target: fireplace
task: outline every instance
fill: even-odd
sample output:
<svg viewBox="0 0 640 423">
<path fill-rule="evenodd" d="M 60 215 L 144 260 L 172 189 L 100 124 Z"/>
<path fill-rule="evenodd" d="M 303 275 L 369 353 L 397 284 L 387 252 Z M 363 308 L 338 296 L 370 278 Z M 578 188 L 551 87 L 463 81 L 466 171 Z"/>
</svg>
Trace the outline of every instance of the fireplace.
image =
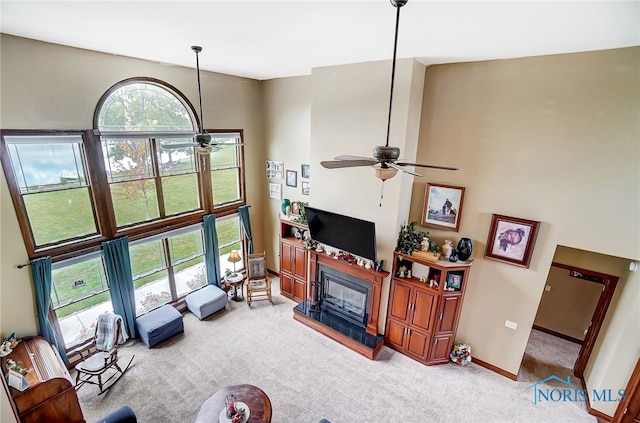
<svg viewBox="0 0 640 423">
<path fill-rule="evenodd" d="M 320 263 L 318 270 L 320 286 L 318 302 L 322 309 L 338 315 L 364 328 L 367 326 L 369 298 L 370 292 L 370 284 L 355 277 L 338 271 Z"/>
<path fill-rule="evenodd" d="M 389 273 L 366 268 L 335 259 L 312 249 L 309 253 L 309 278 L 307 300 L 300 303 L 294 308 L 294 319 L 295 319 L 370 359 L 374 359 L 383 345 L 384 337 L 378 334 L 378 322 L 382 282 Z"/>
</svg>

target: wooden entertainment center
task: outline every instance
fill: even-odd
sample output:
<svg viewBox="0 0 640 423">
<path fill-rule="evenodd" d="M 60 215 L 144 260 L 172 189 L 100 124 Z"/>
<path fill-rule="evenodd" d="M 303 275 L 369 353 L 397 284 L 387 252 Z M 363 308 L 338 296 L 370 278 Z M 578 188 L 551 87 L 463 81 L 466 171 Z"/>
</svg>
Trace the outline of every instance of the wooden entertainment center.
<svg viewBox="0 0 640 423">
<path fill-rule="evenodd" d="M 381 347 L 383 341 L 385 345 L 426 365 L 443 364 L 449 362 L 449 355 L 454 343 L 461 309 L 472 262 L 433 261 L 428 257 L 421 257 L 419 252 L 412 256 L 394 252 L 385 330 L 384 336 L 378 334 L 378 323 L 383 281 L 390 274 L 339 260 L 317 251 L 306 248 L 304 241 L 309 231 L 306 225 L 281 217 L 280 222 L 280 283 L 282 295 L 299 303 L 294 309 L 294 318 L 370 359 L 374 359 Z M 319 279 L 319 265 L 324 265 L 367 282 L 371 288 L 366 326 L 360 330 L 341 321 L 326 311 L 310 310 L 310 283 Z"/>
</svg>

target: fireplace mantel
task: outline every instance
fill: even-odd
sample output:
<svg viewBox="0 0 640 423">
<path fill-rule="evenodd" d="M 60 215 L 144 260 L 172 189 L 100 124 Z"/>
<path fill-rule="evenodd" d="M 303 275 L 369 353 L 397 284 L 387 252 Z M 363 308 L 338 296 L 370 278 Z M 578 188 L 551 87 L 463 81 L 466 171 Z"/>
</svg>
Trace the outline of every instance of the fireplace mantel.
<svg viewBox="0 0 640 423">
<path fill-rule="evenodd" d="M 318 252 L 312 250 L 309 257 L 310 263 L 310 281 L 317 280 L 319 264 L 322 264 L 326 266 L 355 277 L 371 284 L 371 293 L 369 297 L 369 314 L 366 328 L 366 332 L 373 335 L 378 335 L 378 320 L 380 308 L 380 303 L 383 279 L 390 274 L 384 271 L 379 272 L 373 269 L 368 269 L 362 266 L 350 264 L 344 261 L 338 260 L 322 252 Z"/>
<path fill-rule="evenodd" d="M 307 312 L 307 302 L 303 301 L 294 310 L 294 319 L 299 321 L 335 340 L 370 359 L 374 359 L 383 344 L 383 337 L 378 334 L 378 322 L 383 279 L 388 276 L 389 272 L 370 269 L 357 265 L 353 265 L 329 256 L 322 252 L 311 250 L 309 254 L 309 281 L 316 281 L 319 275 L 319 266 L 322 265 L 369 283 L 371 287 L 369 295 L 368 314 L 366 325 L 366 330 L 361 328 L 361 337 L 357 341 L 324 324 Z M 308 292 L 307 298 L 311 297 Z"/>
</svg>

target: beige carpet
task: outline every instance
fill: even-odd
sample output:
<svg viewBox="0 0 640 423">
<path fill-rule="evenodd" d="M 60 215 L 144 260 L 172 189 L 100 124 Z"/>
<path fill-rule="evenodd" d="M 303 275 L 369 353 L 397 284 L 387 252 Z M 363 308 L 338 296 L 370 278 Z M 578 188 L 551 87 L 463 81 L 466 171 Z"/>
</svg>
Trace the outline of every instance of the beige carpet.
<svg viewBox="0 0 640 423">
<path fill-rule="evenodd" d="M 135 354 L 134 364 L 113 388 L 102 396 L 97 396 L 97 386 L 84 386 L 77 392 L 87 422 L 93 422 L 106 413 L 124 404 L 132 406 L 141 422 L 193 422 L 202 403 L 224 385 L 248 383 L 260 387 L 270 397 L 273 408 L 273 422 L 317 423 L 323 417 L 335 423 L 433 422 L 596 422 L 581 403 L 546 403 L 534 405 L 531 382 L 516 382 L 473 364 L 462 366 L 451 364 L 428 367 L 385 347 L 374 362 L 365 358 L 292 319 L 294 303 L 276 294 L 273 306 L 266 302 L 257 302 L 250 310 L 246 303 L 230 303 L 225 310 L 203 321 L 188 312 L 184 314 L 185 332 L 156 348 L 148 349 L 140 342 L 130 342 L 120 348 L 123 358 Z M 274 293 L 280 292 L 276 281 Z"/>
</svg>

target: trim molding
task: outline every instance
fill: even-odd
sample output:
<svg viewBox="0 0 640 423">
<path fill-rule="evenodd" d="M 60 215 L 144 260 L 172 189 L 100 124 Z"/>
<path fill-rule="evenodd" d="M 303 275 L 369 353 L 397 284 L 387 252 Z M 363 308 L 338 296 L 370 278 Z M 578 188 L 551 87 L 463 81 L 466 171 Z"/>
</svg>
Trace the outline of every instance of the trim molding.
<svg viewBox="0 0 640 423">
<path fill-rule="evenodd" d="M 517 381 L 517 375 L 515 374 L 510 373 L 498 367 L 488 363 L 476 358 L 477 357 L 472 357 L 472 362 L 477 364 L 480 366 L 497 373 L 512 380 Z"/>
<path fill-rule="evenodd" d="M 579 345 L 582 345 L 583 341 L 577 338 L 572 337 L 568 335 L 560 333 L 550 329 L 539 326 L 534 324 L 532 328 L 549 334 L 566 340 L 575 343 Z"/>
<path fill-rule="evenodd" d="M 590 402 L 588 395 L 585 402 L 586 409 L 589 414 L 595 416 L 599 423 L 612 423 L 612 417 L 605 414 L 604 413 L 594 409 L 591 407 Z M 580 379 L 582 388 L 586 391 L 587 387 L 586 383 L 584 379 Z"/>
</svg>

